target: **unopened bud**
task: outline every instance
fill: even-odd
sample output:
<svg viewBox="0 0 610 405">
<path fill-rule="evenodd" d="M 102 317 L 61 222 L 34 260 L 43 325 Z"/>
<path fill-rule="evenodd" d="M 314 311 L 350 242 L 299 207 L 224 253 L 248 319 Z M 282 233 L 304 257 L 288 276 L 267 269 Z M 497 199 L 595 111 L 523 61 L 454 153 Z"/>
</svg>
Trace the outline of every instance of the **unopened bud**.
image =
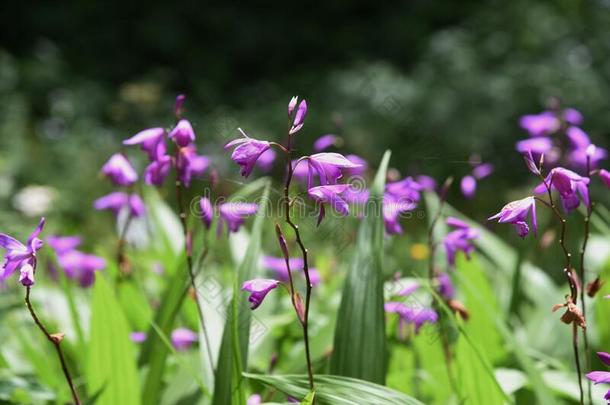
<svg viewBox="0 0 610 405">
<path fill-rule="evenodd" d="M 587 284 L 586 291 L 588 296 L 590 297 L 594 297 L 599 290 L 600 290 L 604 283 L 605 282 L 601 280 L 599 276 L 595 279 L 595 280 Z"/>
<path fill-rule="evenodd" d="M 296 312 L 302 324 L 305 322 L 305 307 L 302 296 L 297 292 L 295 292 L 293 296 L 293 300 Z"/>
<path fill-rule="evenodd" d="M 290 256 L 286 240 L 279 225 L 279 224 L 276 223 L 275 227 L 276 233 L 280 247 L 285 258 L 288 260 Z"/>
<path fill-rule="evenodd" d="M 62 343 L 60 342 L 64 339 L 65 335 L 64 333 L 59 332 L 50 335 L 51 339 L 56 343 Z"/>
</svg>

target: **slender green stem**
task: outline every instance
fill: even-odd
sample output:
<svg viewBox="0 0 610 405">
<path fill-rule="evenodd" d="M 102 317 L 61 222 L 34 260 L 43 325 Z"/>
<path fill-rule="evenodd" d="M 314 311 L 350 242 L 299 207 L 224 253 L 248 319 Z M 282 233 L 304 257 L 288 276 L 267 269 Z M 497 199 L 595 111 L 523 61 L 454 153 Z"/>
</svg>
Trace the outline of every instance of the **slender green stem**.
<svg viewBox="0 0 610 405">
<path fill-rule="evenodd" d="M 25 302 L 31 316 L 35 323 L 45 336 L 54 346 L 60 361 L 61 367 L 68 385 L 69 385 L 74 402 L 77 405 L 81 404 L 79 397 L 68 369 L 67 365 L 61 346 L 62 336 L 53 335 L 49 333 L 38 317 L 31 303 L 30 298 L 31 287 L 29 285 L 26 289 Z"/>
<path fill-rule="evenodd" d="M 301 322 L 303 332 L 307 365 L 307 369 L 310 389 L 314 390 L 314 380 L 309 341 L 309 314 L 312 288 L 312 284 L 310 279 L 308 259 L 308 251 L 303 242 L 300 235 L 299 226 L 292 221 L 290 213 L 290 197 L 289 190 L 293 176 L 292 157 L 292 136 L 288 134 L 288 141 L 286 151 L 287 162 L 286 177 L 284 188 L 284 199 L 285 221 L 293 230 L 295 234 L 296 241 L 301 251 L 303 260 L 303 269 L 306 281 L 306 291 L 304 316 Z M 293 295 L 293 306 L 294 304 L 294 293 Z"/>
</svg>

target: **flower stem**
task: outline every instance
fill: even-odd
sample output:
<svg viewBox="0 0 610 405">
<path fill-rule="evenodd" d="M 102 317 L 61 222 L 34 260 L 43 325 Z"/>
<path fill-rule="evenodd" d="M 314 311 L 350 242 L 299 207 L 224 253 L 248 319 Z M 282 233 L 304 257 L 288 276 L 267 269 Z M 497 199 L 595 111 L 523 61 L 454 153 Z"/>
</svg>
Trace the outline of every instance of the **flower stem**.
<svg viewBox="0 0 610 405">
<path fill-rule="evenodd" d="M 314 383 L 313 370 L 310 351 L 308 327 L 309 312 L 312 288 L 309 271 L 308 260 L 308 251 L 303 242 L 300 235 L 299 226 L 292 221 L 290 214 L 290 199 L 289 190 L 293 175 L 292 158 L 292 136 L 288 135 L 287 152 L 287 173 L 284 188 L 284 199 L 285 221 L 294 231 L 297 243 L 301 251 L 303 260 L 303 269 L 306 281 L 306 287 L 305 310 L 303 320 L 301 321 L 303 333 L 306 357 L 309 383 L 310 389 L 314 390 Z"/>
<path fill-rule="evenodd" d="M 63 352 L 60 345 L 62 337 L 52 335 L 47 330 L 38 317 L 30 301 L 30 296 L 31 286 L 26 287 L 25 303 L 35 323 L 45 336 L 54 346 L 60 361 L 65 378 L 70 388 L 75 405 L 80 405 L 81 403 L 76 390 L 67 366 Z"/>
<path fill-rule="evenodd" d="M 441 217 L 446 198 L 445 197 L 448 188 L 452 181 L 451 177 L 445 181 L 443 188 L 444 189 L 439 196 L 439 206 L 429 226 L 427 236 L 429 254 L 428 269 L 428 276 L 430 288 L 434 289 L 434 279 L 437 275 L 435 264 L 435 257 L 437 244 L 434 239 L 434 233 L 436 225 Z M 445 360 L 446 367 L 449 381 L 452 391 L 457 395 L 458 393 L 456 381 L 455 381 L 452 369 L 452 355 L 446 329 L 443 325 L 440 319 L 440 311 L 436 311 L 439 315 L 439 329 Z"/>
<path fill-rule="evenodd" d="M 586 319 L 585 286 L 586 285 L 585 258 L 586 248 L 588 244 L 590 219 L 592 214 L 594 204 L 590 197 L 588 207 L 586 207 L 586 214 L 584 218 L 584 234 L 583 241 L 580 252 L 580 258 L 579 275 L 581 286 L 581 292 L 580 290 L 582 312 L 583 318 Z M 585 355 L 585 366 L 588 371 L 591 371 L 590 356 L 590 351 L 588 341 L 587 329 L 582 329 Z M 590 403 L 593 403 L 592 398 L 591 381 L 587 378 L 587 384 L 588 398 Z M 586 163 L 586 172 L 588 177 L 590 177 L 591 172 L 590 156 L 587 154 Z"/>
<path fill-rule="evenodd" d="M 194 273 L 193 265 L 191 239 L 191 234 L 188 228 L 185 209 L 183 202 L 182 189 L 182 183 L 176 175 L 176 197 L 178 206 L 179 216 L 182 225 L 185 242 L 185 253 L 187 261 L 187 268 L 190 282 L 190 286 L 195 296 L 195 302 L 200 323 L 204 337 L 207 353 L 209 359 L 211 370 L 215 371 L 212 352 L 204 318 L 203 310 L 199 301 L 199 296 L 196 284 L 196 277 Z"/>
<path fill-rule="evenodd" d="M 571 259 L 571 255 L 568 250 L 565 243 L 566 229 L 566 220 L 557 208 L 553 200 L 550 185 L 546 181 L 541 172 L 540 176 L 547 191 L 549 201 L 548 203 L 542 199 L 535 197 L 536 200 L 541 202 L 545 205 L 550 208 L 557 218 L 561 225 L 561 232 L 559 242 L 565 257 L 565 263 L 564 272 L 570 288 L 571 301 L 576 305 L 578 298 L 578 290 L 572 274 Z M 580 362 L 578 350 L 578 335 L 577 324 L 573 321 L 572 338 L 572 344 L 574 352 L 574 359 L 577 372 L 580 400 L 580 404 L 584 405 L 584 393 L 582 383 Z"/>
</svg>

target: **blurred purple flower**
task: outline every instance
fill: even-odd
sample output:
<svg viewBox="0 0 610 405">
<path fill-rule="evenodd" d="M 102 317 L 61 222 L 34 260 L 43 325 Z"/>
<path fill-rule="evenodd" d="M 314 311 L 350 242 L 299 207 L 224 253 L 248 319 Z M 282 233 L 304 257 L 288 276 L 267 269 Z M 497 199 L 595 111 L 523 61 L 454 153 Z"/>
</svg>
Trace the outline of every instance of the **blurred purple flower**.
<svg viewBox="0 0 610 405">
<path fill-rule="evenodd" d="M 526 221 L 527 218 L 531 210 L 531 220 L 532 230 L 535 236 L 537 232 L 537 224 L 536 205 L 534 197 L 530 196 L 523 199 L 514 201 L 507 204 L 503 207 L 499 213 L 487 219 L 489 220 L 498 219 L 498 223 L 508 223 L 513 225 L 518 232 L 519 236 L 523 238 L 528 235 L 530 229 Z"/>
<path fill-rule="evenodd" d="M 286 266 L 285 260 L 283 257 L 263 256 L 262 261 L 262 266 L 274 272 L 275 277 L 282 282 L 287 282 L 289 279 L 288 272 Z M 292 271 L 298 270 L 302 276 L 304 276 L 303 269 L 303 260 L 300 258 L 289 258 L 289 264 Z M 320 280 L 319 272 L 314 268 L 309 268 L 310 282 L 315 286 L 319 284 Z"/>
<path fill-rule="evenodd" d="M 392 194 L 386 193 L 384 196 L 382 203 L 382 210 L 385 228 L 386 232 L 389 234 L 402 234 L 402 229 L 399 219 L 399 215 L 412 210 L 418 205 L 408 198 L 397 197 Z"/>
<path fill-rule="evenodd" d="M 232 202 L 229 202 L 220 204 L 218 208 L 220 217 L 218 223 L 218 233 L 222 232 L 223 223 L 226 223 L 229 232 L 237 232 L 246 219 L 244 217 L 255 214 L 258 210 L 258 205 L 254 203 Z"/>
<path fill-rule="evenodd" d="M 234 161 L 241 167 L 241 176 L 248 177 L 252 171 L 257 161 L 261 155 L 271 147 L 270 142 L 257 140 L 253 138 L 248 137 L 244 131 L 240 128 L 238 128 L 243 137 L 232 141 L 226 144 L 224 148 L 227 149 L 236 146 L 232 153 L 231 158 Z"/>
<path fill-rule="evenodd" d="M 592 145 L 588 136 L 582 129 L 573 126 L 566 129 L 566 134 L 570 141 L 572 148 L 569 154 L 569 159 L 572 164 L 583 169 L 587 166 L 587 159 L 589 159 L 590 167 L 595 168 L 600 161 L 607 158 L 608 153 L 605 149 L 593 146 Z"/>
<path fill-rule="evenodd" d="M 270 279 L 254 279 L 245 282 L 242 286 L 241 290 L 246 291 L 250 293 L 248 300 L 251 304 L 251 309 L 253 310 L 259 307 L 262 303 L 267 294 L 278 286 L 280 282 L 276 280 Z"/>
<path fill-rule="evenodd" d="M 438 291 L 441 296 L 446 300 L 450 300 L 454 298 L 455 294 L 455 289 L 451 280 L 450 276 L 446 273 L 441 273 L 437 275 L 438 287 Z"/>
<path fill-rule="evenodd" d="M 180 94 L 176 97 L 174 109 L 175 115 L 178 119 L 182 114 L 183 110 L 183 106 L 185 102 L 186 98 L 186 95 L 182 94 Z"/>
<path fill-rule="evenodd" d="M 443 244 L 445 249 L 447 260 L 449 266 L 454 266 L 457 252 L 462 251 L 469 259 L 469 255 L 474 251 L 473 240 L 479 237 L 479 231 L 470 227 L 464 222 L 456 218 L 450 217 L 447 220 L 447 224 L 452 227 L 457 228 L 447 234 L 443 240 Z"/>
<path fill-rule="evenodd" d="M 368 163 L 365 159 L 353 154 L 349 154 L 345 156 L 350 162 L 360 166 L 357 166 L 343 169 L 344 174 L 351 176 L 359 176 L 365 173 L 368 167 Z"/>
<path fill-rule="evenodd" d="M 609 188 L 610 188 L 610 172 L 604 169 L 601 169 L 598 174 L 604 184 Z"/>
<path fill-rule="evenodd" d="M 466 198 L 470 198 L 474 197 L 476 191 L 477 183 L 476 179 L 472 176 L 470 175 L 466 175 L 468 176 L 463 177 L 460 184 L 460 187 L 463 194 Z"/>
<path fill-rule="evenodd" d="M 145 332 L 139 331 L 135 331 L 131 333 L 130 334 L 130 340 L 135 343 L 143 343 L 147 338 L 147 333 Z"/>
<path fill-rule="evenodd" d="M 169 138 L 174 140 L 176 144 L 180 147 L 185 147 L 189 145 L 195 141 L 195 133 L 190 122 L 185 119 L 180 119 L 177 124 L 168 135 Z"/>
<path fill-rule="evenodd" d="M 140 197 L 136 194 L 128 195 L 127 193 L 119 192 L 114 192 L 99 198 L 94 203 L 94 208 L 97 210 L 111 210 L 117 216 L 123 208 L 128 208 L 134 217 L 141 217 L 145 212 L 145 206 Z"/>
<path fill-rule="evenodd" d="M 141 145 L 141 149 L 147 153 L 151 162 L 157 159 L 159 155 L 165 154 L 165 146 L 164 141 L 165 129 L 160 127 L 144 129 L 128 139 L 123 141 L 123 145 Z"/>
<path fill-rule="evenodd" d="M 112 181 L 115 185 L 122 186 L 127 186 L 137 182 L 138 176 L 134 168 L 124 155 L 117 153 L 110 157 L 110 159 L 102 166 L 102 173 Z"/>
<path fill-rule="evenodd" d="M 473 171 L 472 169 L 472 174 L 477 180 L 481 180 L 489 176 L 493 173 L 494 168 L 492 164 L 488 163 L 483 163 L 474 167 Z"/>
<path fill-rule="evenodd" d="M 0 232 L 0 247 L 6 250 L 3 266 L 0 275 L 0 281 L 4 281 L 10 277 L 16 270 L 21 270 L 26 264 L 32 267 L 31 275 L 28 266 L 20 276 L 20 280 L 24 286 L 28 286 L 32 285 L 34 281 L 33 276 L 33 270 L 36 266 L 36 253 L 43 245 L 43 241 L 38 238 L 45 224 L 45 219 L 41 218 L 38 225 L 30 235 L 25 244 L 6 234 Z"/>
<path fill-rule="evenodd" d="M 554 113 L 547 111 L 537 114 L 524 115 L 520 118 L 519 125 L 524 129 L 532 136 L 540 136 L 549 135 L 557 131 L 560 127 L 560 120 L 556 117 Z"/>
<path fill-rule="evenodd" d="M 350 185 L 345 191 L 342 196 L 348 203 L 358 205 L 362 205 L 366 204 L 369 198 L 370 194 L 368 189 L 357 190 L 354 186 Z"/>
<path fill-rule="evenodd" d="M 211 201 L 206 197 L 201 197 L 200 201 L 201 217 L 204 224 L 207 229 L 209 229 L 212 223 L 214 210 Z"/>
<path fill-rule="evenodd" d="M 397 294 L 397 295 L 402 296 L 406 296 L 410 295 L 417 290 L 420 286 L 420 284 L 416 282 L 413 282 L 401 289 Z"/>
<path fill-rule="evenodd" d="M 309 166 L 308 177 L 308 188 L 313 187 L 313 178 L 314 172 L 319 176 L 320 186 L 333 185 L 337 183 L 338 179 L 342 177 L 342 169 L 351 169 L 360 167 L 360 165 L 352 162 L 342 155 L 337 153 L 318 153 L 307 157 L 306 160 Z"/>
<path fill-rule="evenodd" d="M 553 143 L 551 139 L 546 137 L 538 137 L 522 140 L 516 143 L 516 150 L 521 153 L 526 153 L 529 151 L 536 155 L 547 154 L 553 147 Z"/>
<path fill-rule="evenodd" d="M 346 191 L 349 185 L 343 184 L 338 184 L 334 185 L 326 185 L 309 188 L 308 195 L 314 200 L 320 204 L 320 212 L 318 218 L 317 225 L 319 225 L 325 216 L 325 208 L 324 204 L 329 204 L 337 212 L 341 215 L 344 216 L 349 214 L 349 208 L 347 203 L 340 195 Z"/>
<path fill-rule="evenodd" d="M 332 146 L 337 146 L 341 138 L 335 135 L 331 134 L 327 134 L 320 137 L 314 142 L 313 147 L 316 152 L 320 152 L 327 149 Z"/>
<path fill-rule="evenodd" d="M 576 149 L 581 148 L 585 148 L 591 143 L 588 136 L 581 128 L 573 126 L 569 126 L 566 131 L 566 135 L 570 141 L 572 147 Z"/>
<path fill-rule="evenodd" d="M 265 172 L 265 173 L 270 171 L 276 158 L 276 153 L 273 149 L 269 149 L 262 153 L 257 161 L 257 164 L 261 171 Z"/>
<path fill-rule="evenodd" d="M 93 255 L 84 253 L 77 250 L 71 250 L 62 253 L 58 253 L 57 259 L 60 267 L 61 267 L 68 278 L 78 281 L 82 287 L 86 288 L 91 286 L 95 279 L 95 272 L 103 269 L 106 267 L 106 263 L 103 258 Z"/>
<path fill-rule="evenodd" d="M 588 185 L 590 180 L 586 177 L 583 177 L 574 172 L 564 168 L 558 167 L 551 170 L 545 179 L 546 185 L 559 192 L 562 205 L 567 214 L 579 206 L 581 198 L 586 207 L 590 207 Z M 539 194 L 547 192 L 545 184 L 541 183 L 536 187 L 534 191 Z"/>
<path fill-rule="evenodd" d="M 423 190 L 431 192 L 436 190 L 437 184 L 435 180 L 431 177 L 426 175 L 418 175 L 420 176 L 416 176 L 415 181 L 421 186 Z"/>
<path fill-rule="evenodd" d="M 171 338 L 172 344 L 176 350 L 181 351 L 186 350 L 198 341 L 198 337 L 197 333 L 189 329 L 185 328 L 178 328 L 173 330 L 171 334 Z"/>
<path fill-rule="evenodd" d="M 563 117 L 566 122 L 572 125 L 581 125 L 583 121 L 583 115 L 577 110 L 573 108 L 568 108 L 563 111 Z"/>
<path fill-rule="evenodd" d="M 194 145 L 190 145 L 186 147 L 180 148 L 176 164 L 179 180 L 187 187 L 189 187 L 193 177 L 197 177 L 202 176 L 205 171 L 209 166 L 209 159 L 205 156 L 197 154 Z"/>
<path fill-rule="evenodd" d="M 258 394 L 252 394 L 248 399 L 246 405 L 260 405 L 264 402 L 262 402 L 262 397 Z"/>
<path fill-rule="evenodd" d="M 47 239 L 48 244 L 58 255 L 73 250 L 80 245 L 82 241 L 79 236 L 48 236 Z"/>
<path fill-rule="evenodd" d="M 438 314 L 433 310 L 429 308 L 420 308 L 410 307 L 401 302 L 387 302 L 384 306 L 386 312 L 396 313 L 400 316 L 401 324 L 413 324 L 415 328 L 415 333 L 418 333 L 421 327 L 426 323 L 436 323 L 438 319 Z"/>
</svg>

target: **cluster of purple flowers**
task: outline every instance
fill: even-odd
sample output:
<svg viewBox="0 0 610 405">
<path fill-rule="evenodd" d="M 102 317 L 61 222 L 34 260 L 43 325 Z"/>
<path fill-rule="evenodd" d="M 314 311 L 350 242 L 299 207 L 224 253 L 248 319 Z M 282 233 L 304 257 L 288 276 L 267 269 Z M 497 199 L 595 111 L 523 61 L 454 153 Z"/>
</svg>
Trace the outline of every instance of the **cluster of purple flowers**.
<svg viewBox="0 0 610 405">
<path fill-rule="evenodd" d="M 69 279 L 77 280 L 82 287 L 90 287 L 93 283 L 95 279 L 95 272 L 104 269 L 107 265 L 103 258 L 90 254 L 84 253 L 76 249 L 82 242 L 80 237 L 76 236 L 49 236 L 47 239 L 49 246 L 55 251 L 59 265 Z"/>
</svg>

